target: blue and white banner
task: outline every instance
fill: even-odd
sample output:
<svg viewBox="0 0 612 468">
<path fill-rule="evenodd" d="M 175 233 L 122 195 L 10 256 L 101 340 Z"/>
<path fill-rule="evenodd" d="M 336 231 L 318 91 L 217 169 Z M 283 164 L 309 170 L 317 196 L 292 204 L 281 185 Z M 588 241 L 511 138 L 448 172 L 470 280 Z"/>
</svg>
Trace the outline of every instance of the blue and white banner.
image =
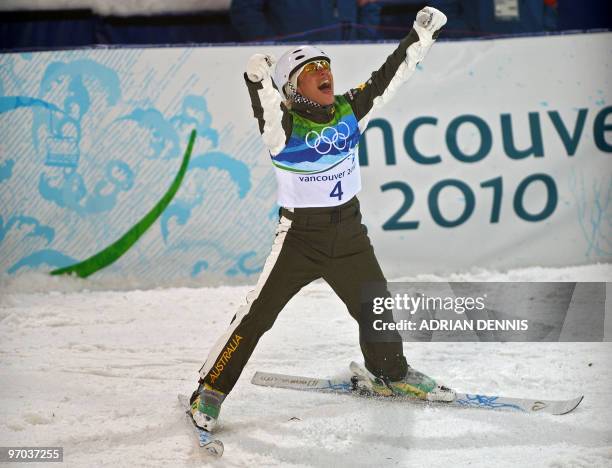
<svg viewBox="0 0 612 468">
<path fill-rule="evenodd" d="M 283 46 L 84 50 L 0 55 L 0 274 L 12 276 L 32 271 L 47 272 L 73 265 L 111 248 L 116 258 L 95 273 L 96 277 L 138 278 L 145 284 L 215 284 L 232 281 L 254 282 L 270 249 L 277 217 L 276 183 L 270 158 L 262 145 L 241 73 L 249 56 L 256 52 L 282 54 Z M 391 277 L 430 272 L 446 272 L 475 267 L 504 268 L 535 265 L 552 266 L 612 261 L 612 109 L 610 105 L 612 33 L 437 43 L 415 75 L 373 119 L 360 147 L 363 187 L 360 197 L 367 226 L 385 273 Z M 395 47 L 391 44 L 324 46 L 331 56 L 337 94 L 364 81 Z M 177 178 L 192 129 L 198 132 L 187 170 L 176 194 L 134 244 L 120 252 L 112 245 L 150 214 Z"/>
</svg>

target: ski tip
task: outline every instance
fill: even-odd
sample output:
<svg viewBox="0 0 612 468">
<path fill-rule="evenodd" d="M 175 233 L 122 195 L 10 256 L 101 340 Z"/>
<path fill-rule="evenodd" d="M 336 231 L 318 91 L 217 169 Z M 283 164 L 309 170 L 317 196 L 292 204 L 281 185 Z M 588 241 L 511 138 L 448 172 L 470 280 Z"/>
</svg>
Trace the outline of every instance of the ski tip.
<svg viewBox="0 0 612 468">
<path fill-rule="evenodd" d="M 577 408 L 584 398 L 584 394 L 572 400 L 570 400 L 570 402 L 565 410 L 565 411 L 558 413 L 560 415 L 568 414 Z"/>
<path fill-rule="evenodd" d="M 224 451 L 224 447 L 223 443 L 219 440 L 214 440 L 200 446 L 205 449 L 208 454 L 214 457 L 218 458 L 222 456 Z"/>
</svg>

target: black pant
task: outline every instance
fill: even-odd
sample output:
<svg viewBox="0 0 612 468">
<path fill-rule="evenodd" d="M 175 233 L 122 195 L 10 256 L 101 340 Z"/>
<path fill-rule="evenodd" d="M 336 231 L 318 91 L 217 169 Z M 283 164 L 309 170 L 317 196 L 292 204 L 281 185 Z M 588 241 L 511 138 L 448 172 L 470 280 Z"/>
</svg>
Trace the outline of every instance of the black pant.
<svg viewBox="0 0 612 468">
<path fill-rule="evenodd" d="M 376 282 L 383 284 L 386 293 L 386 282 L 361 219 L 358 200 L 354 198 L 341 206 L 330 208 L 297 208 L 292 211 L 282 208 L 273 246 L 255 289 L 247 295 L 247 303 L 241 307 L 233 319 L 229 329 L 215 344 L 200 372 L 202 379 L 214 388 L 228 394 L 235 384 L 261 336 L 271 328 L 279 313 L 286 304 L 300 289 L 316 279 L 323 278 L 346 305 L 351 316 L 360 323 L 360 343 L 366 366 L 373 374 L 393 380 L 400 380 L 406 373 L 407 367 L 399 334 L 390 342 L 379 342 L 367 341 L 363 328 L 372 324 L 363 322 L 377 317 L 371 314 L 362 314 L 362 288 L 365 283 Z"/>
</svg>

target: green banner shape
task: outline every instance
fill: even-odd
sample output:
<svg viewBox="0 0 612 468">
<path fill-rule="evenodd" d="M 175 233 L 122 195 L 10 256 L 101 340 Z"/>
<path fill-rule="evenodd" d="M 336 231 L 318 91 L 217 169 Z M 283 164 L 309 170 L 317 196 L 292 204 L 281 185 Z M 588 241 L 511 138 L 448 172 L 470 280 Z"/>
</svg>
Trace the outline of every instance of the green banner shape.
<svg viewBox="0 0 612 468">
<path fill-rule="evenodd" d="M 94 255 L 76 264 L 54 270 L 50 273 L 53 275 L 70 274 L 75 273 L 81 278 L 85 278 L 111 264 L 117 260 L 135 244 L 138 240 L 151 226 L 158 218 L 170 203 L 180 187 L 189 164 L 191 155 L 197 132 L 194 128 L 190 135 L 189 142 L 186 150 L 179 170 L 169 189 L 154 207 L 138 222 L 131 228 L 120 238 L 112 244 Z"/>
</svg>

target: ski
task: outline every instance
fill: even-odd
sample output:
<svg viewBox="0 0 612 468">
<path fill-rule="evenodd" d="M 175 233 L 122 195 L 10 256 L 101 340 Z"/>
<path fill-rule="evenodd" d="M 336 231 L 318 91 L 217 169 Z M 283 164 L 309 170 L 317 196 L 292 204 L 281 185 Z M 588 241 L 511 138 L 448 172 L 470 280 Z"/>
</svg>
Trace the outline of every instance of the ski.
<svg viewBox="0 0 612 468">
<path fill-rule="evenodd" d="M 209 432 L 196 426 L 191 416 L 190 410 L 189 397 L 185 395 L 179 394 L 178 399 L 182 408 L 186 408 L 185 413 L 191 427 L 195 429 L 198 435 L 199 445 L 202 448 L 210 455 L 218 458 L 222 456 L 224 449 L 223 443 L 219 440 L 214 438 L 214 436 Z"/>
<path fill-rule="evenodd" d="M 377 397 L 383 399 L 390 399 L 404 401 L 408 401 L 425 405 L 483 409 L 532 413 L 545 413 L 555 415 L 563 415 L 572 411 L 582 402 L 583 396 L 566 400 L 552 400 L 483 395 L 479 394 L 457 393 L 456 400 L 449 402 L 431 402 L 414 398 L 400 397 Z M 356 379 L 326 379 L 261 372 L 256 372 L 251 382 L 256 385 L 305 391 L 358 395 L 362 395 L 356 387 Z"/>
</svg>

